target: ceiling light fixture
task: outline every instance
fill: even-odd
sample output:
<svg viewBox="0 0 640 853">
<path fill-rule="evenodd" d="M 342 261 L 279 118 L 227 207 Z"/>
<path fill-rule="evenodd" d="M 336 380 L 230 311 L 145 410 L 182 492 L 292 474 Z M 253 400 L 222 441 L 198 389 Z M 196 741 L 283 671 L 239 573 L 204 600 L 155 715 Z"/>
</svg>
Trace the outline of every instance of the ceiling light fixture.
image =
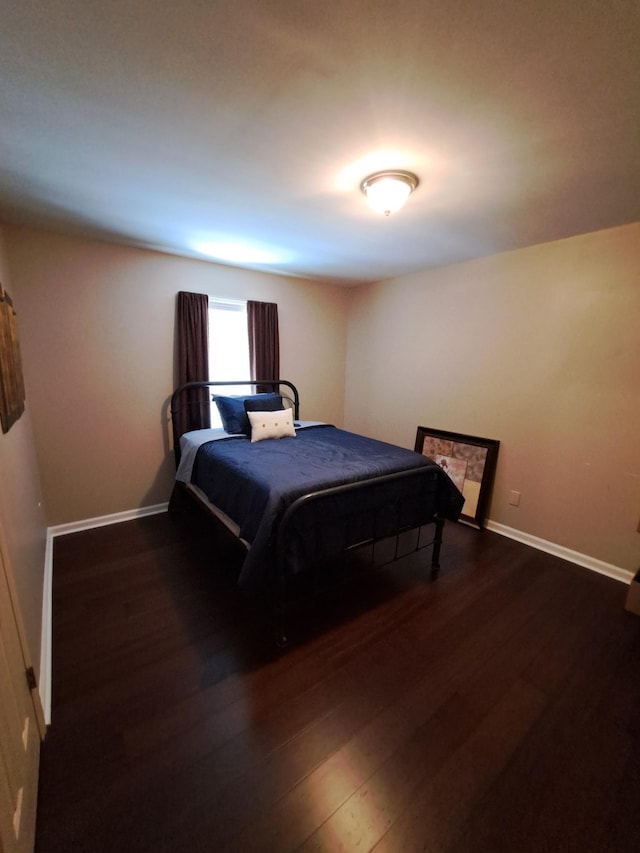
<svg viewBox="0 0 640 853">
<path fill-rule="evenodd" d="M 367 198 L 368 202 L 372 209 L 387 216 L 401 208 L 406 202 L 409 196 L 418 187 L 419 179 L 415 174 L 405 171 L 382 171 L 373 174 L 364 179 L 361 184 L 361 189 Z"/>
</svg>

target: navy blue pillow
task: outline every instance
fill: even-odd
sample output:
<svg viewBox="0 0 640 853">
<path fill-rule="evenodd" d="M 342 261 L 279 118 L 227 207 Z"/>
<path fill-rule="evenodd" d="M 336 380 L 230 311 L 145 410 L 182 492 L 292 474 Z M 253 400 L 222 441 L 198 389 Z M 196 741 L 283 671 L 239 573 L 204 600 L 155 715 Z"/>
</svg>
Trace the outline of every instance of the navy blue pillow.
<svg viewBox="0 0 640 853">
<path fill-rule="evenodd" d="M 241 396 L 213 396 L 219 412 L 224 430 L 231 434 L 239 434 L 250 435 L 250 424 L 246 415 L 245 402 L 266 406 L 264 408 L 255 410 L 272 411 L 283 408 L 282 395 L 275 393 Z M 266 408 L 267 404 L 271 408 Z"/>
<path fill-rule="evenodd" d="M 244 404 L 244 408 L 245 412 L 254 411 L 277 411 L 284 408 L 282 397 L 279 395 L 263 395 L 259 398 L 249 399 L 245 399 Z"/>
</svg>

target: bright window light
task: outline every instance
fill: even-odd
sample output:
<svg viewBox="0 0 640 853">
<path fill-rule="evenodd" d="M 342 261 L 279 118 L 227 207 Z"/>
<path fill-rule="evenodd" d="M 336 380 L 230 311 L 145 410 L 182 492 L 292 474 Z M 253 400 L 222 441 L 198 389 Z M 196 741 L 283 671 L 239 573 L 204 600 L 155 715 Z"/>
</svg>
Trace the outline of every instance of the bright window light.
<svg viewBox="0 0 640 853">
<path fill-rule="evenodd" d="M 273 266 L 290 261 L 293 257 L 292 252 L 266 245 L 261 245 L 231 240 L 201 240 L 192 242 L 192 248 L 200 254 L 218 261 L 246 266 L 257 265 Z"/>
<path fill-rule="evenodd" d="M 249 345 L 248 336 L 246 302 L 242 301 L 223 300 L 209 297 L 209 380 L 228 381 L 250 379 Z M 251 386 L 221 386 L 212 389 L 212 393 L 230 395 L 251 393 Z M 216 404 L 211 402 L 211 427 L 222 427 Z"/>
</svg>

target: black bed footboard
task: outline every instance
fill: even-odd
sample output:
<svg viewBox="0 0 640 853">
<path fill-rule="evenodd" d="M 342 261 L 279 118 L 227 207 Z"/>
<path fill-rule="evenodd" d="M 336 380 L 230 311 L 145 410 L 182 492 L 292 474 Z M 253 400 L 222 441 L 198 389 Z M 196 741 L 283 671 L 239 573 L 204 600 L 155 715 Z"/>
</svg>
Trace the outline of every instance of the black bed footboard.
<svg viewBox="0 0 640 853">
<path fill-rule="evenodd" d="M 378 568 L 396 561 L 410 553 L 432 546 L 431 577 L 437 577 L 444 520 L 437 512 L 438 477 L 431 469 L 417 468 L 341 485 L 304 495 L 290 505 L 279 522 L 275 540 L 274 581 L 273 586 L 275 619 L 279 645 L 286 645 L 286 614 L 295 590 L 302 586 L 312 595 L 346 577 L 346 564 L 369 565 Z"/>
</svg>

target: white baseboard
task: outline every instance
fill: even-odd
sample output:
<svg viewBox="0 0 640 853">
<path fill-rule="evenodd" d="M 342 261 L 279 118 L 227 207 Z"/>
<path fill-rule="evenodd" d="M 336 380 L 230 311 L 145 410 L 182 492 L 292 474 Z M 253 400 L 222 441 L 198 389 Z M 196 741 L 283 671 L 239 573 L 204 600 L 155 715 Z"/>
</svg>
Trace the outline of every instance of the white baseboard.
<svg viewBox="0 0 640 853">
<path fill-rule="evenodd" d="M 634 573 L 621 568 L 557 544 L 490 520 L 486 524 L 487 529 L 560 558 L 627 584 L 631 582 Z"/>
<path fill-rule="evenodd" d="M 131 520 L 167 511 L 168 503 L 151 506 L 49 527 L 47 530 L 43 587 L 42 624 L 40 669 L 38 689 L 44 713 L 46 726 L 51 724 L 52 657 L 52 594 L 53 572 L 53 539 L 58 536 Z"/>
<path fill-rule="evenodd" d="M 69 523 L 52 526 L 48 530 L 52 537 L 59 536 L 132 520 L 150 515 L 158 514 L 167 511 L 168 507 L 168 503 L 149 506 L 98 517 L 91 518 Z"/>
<path fill-rule="evenodd" d="M 47 726 L 51 723 L 52 656 L 52 590 L 53 568 L 53 538 L 49 530 L 47 530 L 45 553 L 45 562 L 44 569 L 41 638 L 40 669 L 38 683 L 38 690 L 44 714 L 45 722 Z"/>
</svg>

